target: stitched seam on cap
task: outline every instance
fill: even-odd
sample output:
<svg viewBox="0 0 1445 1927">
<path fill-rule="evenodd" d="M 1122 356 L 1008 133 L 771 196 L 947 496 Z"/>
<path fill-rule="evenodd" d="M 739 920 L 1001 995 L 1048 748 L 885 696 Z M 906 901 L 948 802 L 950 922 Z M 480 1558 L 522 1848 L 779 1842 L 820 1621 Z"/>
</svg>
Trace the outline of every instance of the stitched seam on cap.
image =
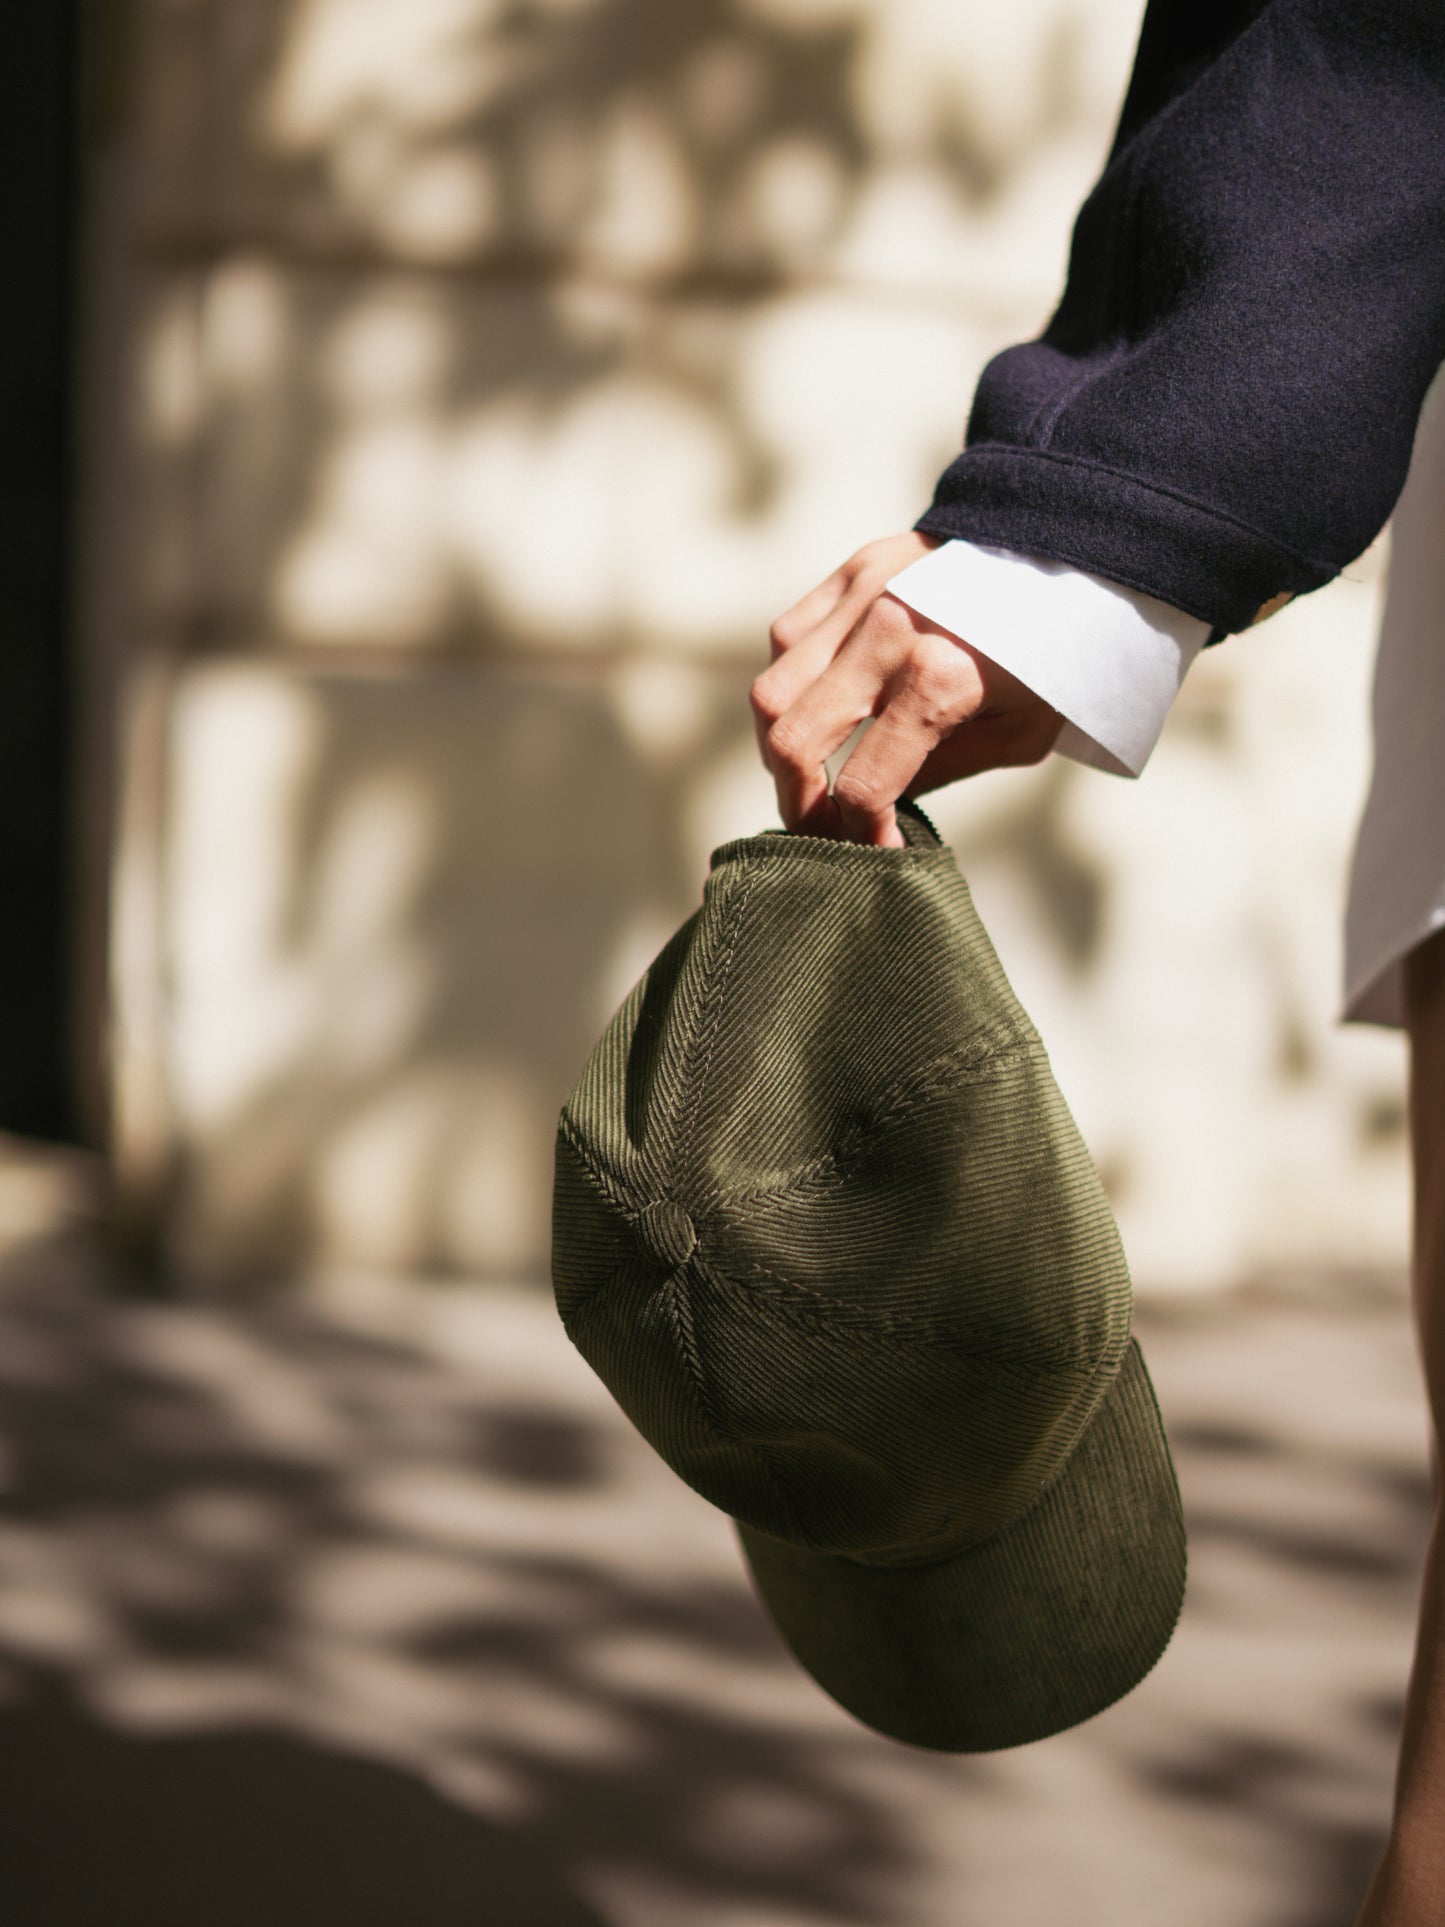
<svg viewBox="0 0 1445 1927">
<path fill-rule="evenodd" d="M 689 1305 L 681 1286 L 686 1266 L 679 1266 L 668 1278 L 661 1293 L 662 1305 L 706 1421 L 719 1438 L 756 1456 L 775 1501 L 789 1522 L 790 1529 L 795 1535 L 798 1531 L 796 1507 L 767 1450 L 759 1441 L 738 1439 L 735 1428 L 727 1427 L 716 1412 L 706 1382 Z"/>
<path fill-rule="evenodd" d="M 557 1307 L 560 1320 L 570 1340 L 581 1350 L 580 1334 L 598 1313 L 609 1306 L 619 1286 L 625 1283 L 635 1262 L 628 1257 L 609 1269 L 604 1280 L 585 1289 L 564 1310 L 559 1300 Z"/>
<path fill-rule="evenodd" d="M 740 936 L 744 915 L 757 879 L 755 874 L 740 885 L 741 897 L 734 916 L 726 952 L 721 963 L 710 1030 L 706 1042 L 706 1055 L 696 1077 L 691 1104 L 683 1134 L 672 1159 L 676 1172 L 683 1173 L 695 1138 L 708 1076 L 716 1049 L 732 966 Z M 685 1061 L 692 1062 L 701 1046 L 701 1039 L 694 1037 Z"/>
<path fill-rule="evenodd" d="M 582 1165 L 584 1174 L 612 1205 L 631 1223 L 638 1214 L 637 1208 L 624 1195 L 620 1181 L 598 1161 L 582 1137 L 579 1129 L 564 1109 L 559 1119 L 559 1132 Z"/>
<path fill-rule="evenodd" d="M 923 1345 L 963 1358 L 1014 1369 L 1019 1377 L 1036 1378 L 1042 1370 L 1094 1373 L 1099 1362 L 1073 1352 L 972 1344 L 910 1313 L 871 1311 L 866 1307 L 840 1302 L 813 1288 L 752 1261 L 741 1268 L 750 1279 L 765 1281 L 762 1292 L 751 1291 L 716 1265 L 695 1260 L 706 1276 L 726 1295 L 741 1297 L 748 1308 L 763 1315 L 776 1310 L 792 1331 L 830 1338 L 839 1343 L 860 1337 L 893 1344 L 897 1349 L 917 1350 Z"/>
<path fill-rule="evenodd" d="M 1040 1053 L 1034 1038 L 1025 1033 L 1015 1033 L 993 1047 L 973 1039 L 925 1062 L 883 1092 L 883 1106 L 849 1128 L 835 1147 L 797 1167 L 782 1180 L 727 1192 L 727 1205 L 780 1200 L 813 1184 L 826 1190 L 842 1183 L 851 1173 L 850 1161 L 876 1132 L 913 1102 L 934 1094 L 954 1075 L 974 1085 L 992 1080 L 977 1074 Z"/>
<path fill-rule="evenodd" d="M 718 1429 L 707 1390 L 690 1316 L 690 1309 L 683 1304 L 680 1283 L 683 1266 L 679 1266 L 668 1276 L 661 1290 L 661 1301 L 680 1353 L 691 1378 L 697 1395 L 710 1422 Z"/>
<path fill-rule="evenodd" d="M 840 869 L 912 868 L 924 865 L 956 869 L 956 861 L 949 845 L 870 846 L 798 832 L 764 831 L 755 836 L 735 838 L 717 848 L 712 855 L 712 874 L 718 874 L 728 863 L 756 861 L 818 862 Z"/>
</svg>

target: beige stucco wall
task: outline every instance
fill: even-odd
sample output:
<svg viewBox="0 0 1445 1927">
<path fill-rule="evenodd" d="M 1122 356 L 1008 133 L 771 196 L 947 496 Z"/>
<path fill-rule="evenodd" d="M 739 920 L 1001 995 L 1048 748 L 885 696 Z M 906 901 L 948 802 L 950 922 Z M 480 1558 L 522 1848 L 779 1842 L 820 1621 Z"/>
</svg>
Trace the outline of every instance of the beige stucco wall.
<svg viewBox="0 0 1445 1927">
<path fill-rule="evenodd" d="M 1004 10 L 945 0 L 540 0 L 504 7 L 489 0 L 143 0 L 122 121 L 125 188 L 109 211 L 124 487 L 106 525 L 104 606 L 126 654 L 115 930 L 117 1116 L 128 1180 L 189 1272 L 222 1283 L 304 1265 L 525 1277 L 545 1274 L 552 1121 L 568 1083 L 617 997 L 698 896 L 712 845 L 776 820 L 745 708 L 771 617 L 864 540 L 911 524 L 953 448 L 982 361 L 1043 322 L 1058 286 L 1073 211 L 1107 147 L 1140 11 L 1126 0 L 1024 0 Z M 1134 785 L 1058 761 L 957 787 L 936 809 L 1112 1188 L 1142 1292 L 1225 1286 L 1257 1268 L 1398 1262 L 1406 1247 L 1400 1039 L 1336 1026 L 1339 906 L 1366 769 L 1369 650 L 1384 558 L 1374 550 L 1340 583 L 1200 660 L 1143 782 Z"/>
</svg>

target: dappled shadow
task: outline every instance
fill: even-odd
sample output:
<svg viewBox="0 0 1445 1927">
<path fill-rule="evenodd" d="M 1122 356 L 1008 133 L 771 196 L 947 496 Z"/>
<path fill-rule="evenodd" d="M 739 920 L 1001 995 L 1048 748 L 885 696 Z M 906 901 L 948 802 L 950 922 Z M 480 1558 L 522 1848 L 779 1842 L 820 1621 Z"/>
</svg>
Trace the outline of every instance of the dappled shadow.
<svg viewBox="0 0 1445 1927">
<path fill-rule="evenodd" d="M 240 23 L 174 0 L 150 0 L 140 67 L 148 117 L 146 207 L 152 237 L 176 247 L 204 243 L 214 230 L 303 247 L 372 247 L 435 265 L 496 264 L 512 273 L 554 255 L 631 266 L 796 272 L 836 226 L 838 193 L 890 159 L 933 162 L 962 203 L 986 201 L 1060 124 L 1097 110 L 1098 71 L 1078 9 L 1046 9 L 1008 36 L 986 21 L 949 20 L 919 8 L 714 1 L 666 10 L 647 0 L 578 0 L 562 5 L 437 0 L 387 35 L 342 7 L 255 4 Z M 784 232 L 769 181 L 789 155 L 800 172 L 811 156 L 816 184 Z M 618 161 L 632 160 L 633 208 L 616 206 Z M 906 106 L 884 90 L 911 69 L 916 87 Z M 1006 66 L 1012 97 L 999 101 L 996 77 Z M 1129 22 L 1108 26 L 1123 47 Z"/>
<path fill-rule="evenodd" d="M 1278 1852 L 1294 1848 L 1297 1860 L 1311 1869 L 1303 1892 L 1258 1914 L 1260 1927 L 1353 1927 L 1360 1903 L 1386 1842 L 1384 1825 L 1344 1824 L 1324 1832 L 1300 1811 L 1311 1789 L 1324 1801 L 1330 1796 L 1331 1767 L 1307 1746 L 1291 1746 L 1241 1739 L 1215 1742 L 1184 1760 L 1162 1760 L 1147 1767 L 1157 1789 L 1195 1812 L 1212 1808 L 1227 1815 L 1248 1807 Z M 1394 1707 L 1396 1729 L 1401 1708 Z"/>
<path fill-rule="evenodd" d="M 293 1305 L 273 1303 L 240 1318 L 188 1309 L 107 1307 L 52 1276 L 41 1301 L 5 1305 L 0 1346 L 8 1500 L 0 1516 L 1 1787 L 27 1817 L 6 1858 L 6 1901 L 24 1927 L 81 1927 L 126 1893 L 130 1917 L 178 1927 L 199 1919 L 317 1927 L 370 1920 L 578 1923 L 605 1918 L 579 1895 L 610 1877 L 743 1908 L 811 1907 L 840 1922 L 888 1922 L 874 1896 L 907 1870 L 909 1845 L 882 1803 L 834 1770 L 850 1749 L 791 1731 L 764 1710 L 790 1666 L 736 1571 L 711 1571 L 643 1537 L 652 1522 L 619 1461 L 619 1427 L 534 1380 L 526 1404 L 494 1372 L 458 1370 L 432 1348 L 369 1337 Z"/>
<path fill-rule="evenodd" d="M 137 250 L 147 273 L 139 357 L 146 366 L 147 611 L 191 648 L 263 649 L 285 641 L 484 653 L 497 643 L 673 645 L 644 585 L 649 543 L 685 543 L 713 609 L 667 605 L 730 653 L 766 628 L 769 597 L 810 567 L 802 541 L 824 500 L 895 501 L 886 526 L 908 525 L 955 445 L 975 356 L 974 315 L 1037 325 L 1055 292 L 1032 259 L 1061 255 L 1070 211 L 1049 170 L 1058 151 L 1101 149 L 1125 76 L 1123 23 L 1092 28 L 1067 4 L 1000 31 L 985 19 L 861 5 L 808 10 L 719 0 L 678 10 L 639 0 L 505 6 L 446 0 L 403 11 L 269 3 L 235 11 L 149 0 L 136 33 Z M 920 352 L 939 380 L 926 406 L 868 375 L 869 360 Z M 1023 193 L 1029 222 L 1039 219 L 1039 178 L 1059 228 L 1035 250 L 1019 244 L 1007 197 Z M 850 437 L 839 436 L 833 387 L 804 392 L 818 366 L 849 382 Z M 852 291 L 854 324 L 836 304 L 804 313 L 810 290 Z M 561 595 L 551 573 L 563 532 L 579 582 Z M 875 298 L 896 285 L 915 299 L 910 319 Z M 850 478 L 837 457 L 861 442 L 870 454 Z M 929 306 L 953 317 L 953 330 L 925 325 Z M 1118 39 L 1117 73 L 1098 51 Z"/>
<path fill-rule="evenodd" d="M 679 798 L 677 765 L 638 754 L 606 692 L 558 677 L 424 685 L 342 681 L 289 697 L 307 734 L 283 820 L 247 826 L 260 884 L 216 876 L 217 847 L 202 835 L 184 842 L 177 883 L 185 896 L 224 896 L 236 935 L 223 961 L 202 918 L 179 958 L 193 1036 L 230 1040 L 203 1053 L 215 1066 L 210 1091 L 192 1084 L 212 1117 L 202 1156 L 179 1167 L 166 1232 L 186 1276 L 258 1276 L 313 1249 L 375 1268 L 533 1272 L 547 1221 L 556 1112 L 608 1015 L 663 935 L 701 899 L 703 870 Z M 706 688 L 687 740 L 692 766 L 705 767 L 737 744 L 744 683 L 721 677 Z M 221 689 L 210 710 L 223 743 L 234 693 Z M 279 1009 L 288 1033 L 281 1053 L 273 1042 Z"/>
<path fill-rule="evenodd" d="M 1172 1433 L 1190 1523 L 1191 1587 L 1180 1631 L 1153 1676 L 1116 1708 L 1044 1745 L 972 1760 L 895 1746 L 842 1715 L 795 1666 L 749 1588 L 728 1526 L 656 1461 L 567 1344 L 550 1308 L 525 1291 L 357 1287 L 324 1303 L 268 1295 L 244 1307 L 116 1303 L 53 1262 L 0 1279 L 0 1797 L 25 1816 L 6 1864 L 20 1927 L 83 1927 L 125 1890 L 155 1927 L 249 1920 L 322 1927 L 373 1919 L 687 1927 L 779 1918 L 830 1927 L 987 1927 L 997 1920 L 1062 1918 L 1156 1927 L 1159 1882 L 1178 1887 L 1177 1927 L 1347 1927 L 1383 1840 L 1401 1706 L 1400 1637 L 1411 1620 L 1430 1507 L 1403 1294 L 1311 1307 L 1251 1297 L 1136 1321 Z M 1311 1377 L 1281 1378 L 1304 1343 Z"/>
<path fill-rule="evenodd" d="M 1265 1287 L 1237 1300 L 1147 1311 L 1135 1321 L 1153 1365 L 1185 1499 L 1191 1566 L 1188 1612 L 1221 1628 L 1212 1681 L 1220 1698 L 1195 1730 L 1146 1747 L 1130 1767 L 1140 1787 L 1187 1812 L 1237 1818 L 1248 1812 L 1268 1850 L 1308 1871 L 1248 1916 L 1262 1927 L 1350 1927 L 1388 1835 L 1390 1781 L 1404 1713 L 1404 1674 L 1388 1679 L 1389 1627 L 1413 1625 L 1435 1501 L 1427 1454 L 1428 1423 L 1402 1281 L 1343 1274 L 1314 1291 Z M 1257 1688 L 1277 1708 L 1301 1692 L 1318 1694 L 1314 1718 L 1252 1719 L 1227 1668 L 1245 1662 L 1242 1614 L 1251 1608 L 1279 1629 L 1280 1676 Z M 1380 1764 L 1373 1818 L 1349 1797 L 1372 1755 Z M 1250 1580 L 1248 1597 L 1237 1591 L 1239 1574 Z M 1331 1707 L 1317 1689 L 1329 1677 Z"/>
<path fill-rule="evenodd" d="M 276 1927 L 390 1927 L 402 1920 L 420 1927 L 458 1927 L 484 1920 L 540 1927 L 600 1927 L 601 1917 L 569 1894 L 550 1861 L 505 1829 L 462 1810 L 406 1772 L 265 1731 L 144 1739 L 115 1732 L 83 1713 L 65 1691 L 31 1689 L 23 1706 L 0 1715 L 0 1797 L 7 1813 L 4 1860 L 7 1916 L 21 1927 L 97 1927 L 123 1920 L 155 1927 L 254 1927 L 262 1920 Z"/>
<path fill-rule="evenodd" d="M 1006 863 L 1036 906 L 1037 918 L 1071 969 L 1083 978 L 1098 966 L 1110 886 L 1106 866 L 1073 843 L 1068 834 L 1069 809 L 1076 798 L 1077 771 L 1065 762 L 1046 763 L 1035 781 L 989 823 L 967 837 L 967 863 Z"/>
</svg>

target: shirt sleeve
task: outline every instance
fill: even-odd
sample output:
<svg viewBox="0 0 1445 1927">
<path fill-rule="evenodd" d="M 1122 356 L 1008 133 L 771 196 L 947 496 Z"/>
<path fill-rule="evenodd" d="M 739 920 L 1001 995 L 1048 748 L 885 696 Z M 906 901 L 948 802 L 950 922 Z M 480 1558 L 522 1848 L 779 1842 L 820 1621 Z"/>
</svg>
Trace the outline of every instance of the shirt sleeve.
<svg viewBox="0 0 1445 1927">
<path fill-rule="evenodd" d="M 1209 635 L 1208 624 L 1156 598 L 1060 563 L 958 539 L 945 542 L 889 580 L 888 591 L 921 615 L 960 638 L 1018 678 L 1066 718 L 1054 749 L 1083 763 L 1121 775 L 1138 777 L 1146 764 L 1188 668 Z"/>
<path fill-rule="evenodd" d="M 1423 396 L 1445 353 L 1445 4 L 1422 0 L 1149 0 L 1132 78 L 1109 159 L 1075 221 L 1066 289 L 1040 338 L 1008 347 L 982 371 L 961 452 L 944 472 L 920 530 L 1060 562 L 1135 589 L 1208 622 L 1213 642 L 1334 577 L 1379 533 L 1403 485 Z"/>
</svg>

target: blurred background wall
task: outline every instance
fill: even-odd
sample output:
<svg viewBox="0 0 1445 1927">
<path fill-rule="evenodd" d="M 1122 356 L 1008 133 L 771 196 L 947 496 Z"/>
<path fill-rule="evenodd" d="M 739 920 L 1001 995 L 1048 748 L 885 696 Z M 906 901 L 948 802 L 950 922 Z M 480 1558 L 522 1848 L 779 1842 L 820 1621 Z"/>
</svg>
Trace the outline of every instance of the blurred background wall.
<svg viewBox="0 0 1445 1927">
<path fill-rule="evenodd" d="M 1042 325 L 1059 289 L 1072 215 L 1106 152 L 1139 20 L 1138 0 L 697 0 L 132 0 L 107 8 L 91 137 L 81 666 L 93 743 L 80 780 L 106 856 L 113 1123 L 125 1206 L 162 1261 L 219 1290 L 309 1268 L 526 1279 L 545 1276 L 554 1113 L 604 1020 L 656 947 L 697 901 L 712 846 L 777 821 L 746 708 L 771 619 L 861 542 L 911 525 L 955 447 L 982 362 Z M 933 799 L 1006 965 L 1039 1027 L 1116 1201 L 1141 1294 L 1205 1290 L 1296 1267 L 1398 1265 L 1407 1239 L 1400 1038 L 1336 1026 L 1344 869 L 1368 767 L 1368 676 L 1383 559 L 1377 547 L 1339 583 L 1202 657 L 1139 784 L 1062 762 L 984 777 Z"/>
</svg>

